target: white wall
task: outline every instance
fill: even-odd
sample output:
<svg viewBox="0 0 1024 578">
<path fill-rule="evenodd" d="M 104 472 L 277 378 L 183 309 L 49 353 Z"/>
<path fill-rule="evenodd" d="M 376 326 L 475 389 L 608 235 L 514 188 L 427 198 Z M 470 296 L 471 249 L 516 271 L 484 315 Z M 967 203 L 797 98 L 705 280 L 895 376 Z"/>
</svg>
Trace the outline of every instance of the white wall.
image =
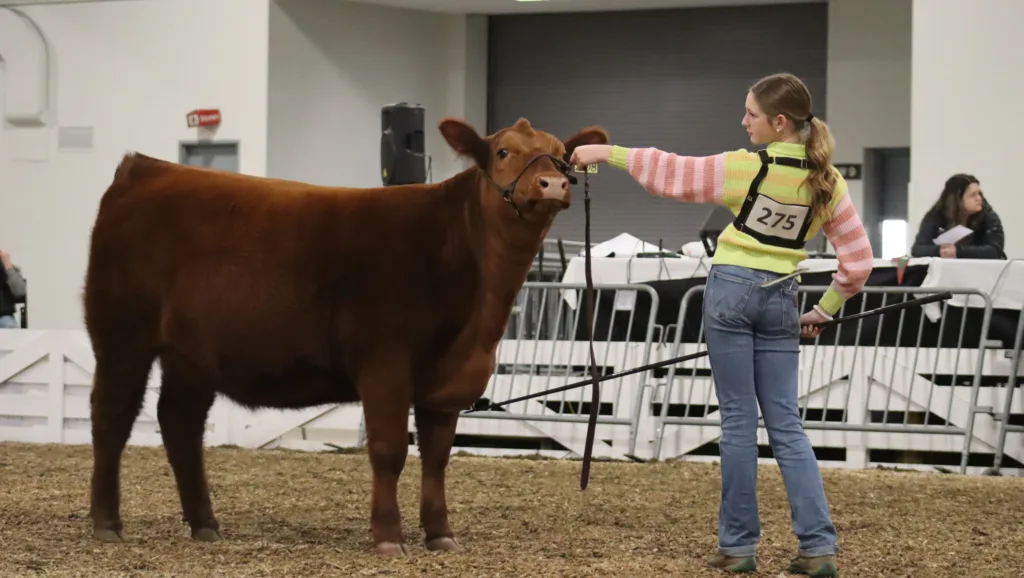
<svg viewBox="0 0 1024 578">
<path fill-rule="evenodd" d="M 194 140 L 198 134 L 185 126 L 185 114 L 194 108 L 219 107 L 225 117 L 216 138 L 240 140 L 240 171 L 260 175 L 266 172 L 268 0 L 143 0 L 30 6 L 21 8 L 38 26 L 47 40 L 52 78 L 50 124 L 42 128 L 16 128 L 5 122 L 0 134 L 0 246 L 9 252 L 28 278 L 31 328 L 82 328 L 81 291 L 87 259 L 88 240 L 98 202 L 121 156 L 129 149 L 177 162 L 179 140 Z M 93 142 L 84 149 L 58 149 L 58 127 L 89 127 Z M 0 89 L 11 84 L 0 70 Z"/>
<path fill-rule="evenodd" d="M 404 99 L 426 105 L 427 150 L 433 155 L 433 178 L 439 181 L 462 168 L 436 131 L 437 119 L 447 115 L 463 116 L 483 131 L 486 124 L 486 21 L 485 17 L 435 14 L 337 1 L 301 0 L 131 0 L 23 7 L 45 35 L 50 63 L 52 108 L 41 116 L 50 123 L 46 128 L 16 127 L 6 120 L 0 132 L 0 247 L 10 252 L 29 278 L 32 327 L 81 327 L 80 293 L 90 230 L 97 203 L 121 154 L 131 149 L 176 161 L 178 142 L 197 136 L 183 124 L 185 112 L 197 107 L 220 107 L 226 116 L 217 137 L 241 140 L 241 171 L 316 182 L 365 186 L 379 185 L 380 106 Z M 837 137 L 836 162 L 863 162 L 864 147 L 912 145 L 911 235 L 948 174 L 963 170 L 977 173 L 987 194 L 1006 222 L 1010 222 L 1020 202 L 1011 168 L 1021 150 L 1005 128 L 1024 85 L 1024 70 L 1008 55 L 1024 53 L 1024 39 L 1009 26 L 1023 17 L 1024 4 L 1015 0 L 986 0 L 983 11 L 973 12 L 969 0 L 831 0 L 827 118 Z M 7 61 L 0 72 L 0 105 L 30 112 L 17 117 L 32 120 L 33 89 L 11 89 L 8 77 L 16 66 Z M 39 55 L 9 41 L 17 21 L 0 17 L 0 58 L 34 61 Z M 58 149 L 58 127 L 92 127 L 92 148 L 84 150 Z M 1024 237 L 1008 229 L 1008 253 L 1024 256 Z M 850 183 L 855 202 L 860 206 L 861 182 Z"/>
<path fill-rule="evenodd" d="M 1024 235 L 1012 225 L 1024 208 L 1020 167 L 1024 152 L 1017 123 L 1024 87 L 1024 36 L 1019 28 L 1024 16 L 1024 2 L 1018 0 L 913 0 L 913 57 L 911 135 L 912 186 L 908 209 L 911 223 L 916 227 L 928 207 L 936 200 L 946 179 L 956 172 L 968 172 L 978 177 L 985 195 L 1001 217 L 1006 231 L 1006 252 L 1009 258 L 1024 258 Z"/>
<path fill-rule="evenodd" d="M 272 0 L 270 6 L 268 155 L 268 176 L 332 185 L 380 186 L 381 106 L 403 101 L 425 106 L 425 149 L 432 157 L 432 180 L 437 183 L 464 168 L 438 133 L 438 121 L 445 116 L 465 117 L 482 132 L 486 130 L 486 19 L 482 17 L 432 13 L 338 1 L 308 0 Z"/>
<path fill-rule="evenodd" d="M 912 0 L 830 0 L 829 7 L 828 70 L 827 75 L 827 120 L 836 140 L 835 163 L 864 163 L 864 148 L 910 146 L 911 67 L 911 14 Z M 858 209 L 863 209 L 863 181 L 853 180 L 848 182 L 851 197 Z"/>
</svg>

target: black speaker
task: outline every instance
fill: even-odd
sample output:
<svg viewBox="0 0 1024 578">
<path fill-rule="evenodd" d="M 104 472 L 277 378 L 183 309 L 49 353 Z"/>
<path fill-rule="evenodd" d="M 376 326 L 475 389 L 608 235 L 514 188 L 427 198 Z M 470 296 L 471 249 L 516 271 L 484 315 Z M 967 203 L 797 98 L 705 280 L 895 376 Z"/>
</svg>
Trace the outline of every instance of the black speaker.
<svg viewBox="0 0 1024 578">
<path fill-rule="evenodd" d="M 735 217 L 729 210 L 721 206 L 714 206 L 706 218 L 699 231 L 699 237 L 705 248 L 706 253 L 708 257 L 714 257 L 718 244 L 718 237 L 728 225 L 732 223 Z"/>
<path fill-rule="evenodd" d="M 385 186 L 409 184 L 420 184 L 426 182 L 426 168 L 424 146 L 424 107 L 417 105 L 411 105 L 405 102 L 382 107 L 381 166 L 382 181 Z"/>
</svg>

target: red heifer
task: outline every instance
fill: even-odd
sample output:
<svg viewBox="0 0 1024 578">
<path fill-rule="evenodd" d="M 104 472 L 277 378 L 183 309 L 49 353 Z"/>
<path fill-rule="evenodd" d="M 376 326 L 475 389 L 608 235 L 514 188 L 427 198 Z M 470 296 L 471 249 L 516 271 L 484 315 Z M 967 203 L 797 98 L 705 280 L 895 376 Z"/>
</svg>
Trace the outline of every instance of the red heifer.
<svg viewBox="0 0 1024 578">
<path fill-rule="evenodd" d="M 249 408 L 292 408 L 362 401 L 373 475 L 371 529 L 376 551 L 388 555 L 406 553 L 396 490 L 407 456 L 409 407 L 413 407 L 423 470 L 420 516 L 429 550 L 458 548 L 448 522 L 444 478 L 459 413 L 482 396 L 495 364 L 495 353 L 516 296 L 556 214 L 570 205 L 570 189 L 560 159 L 580 144 L 608 142 L 606 131 L 592 126 L 563 142 L 523 120 L 484 139 L 462 120 L 441 121 L 439 129 L 453 150 L 474 160 L 476 165 L 441 183 L 360 189 L 318 186 L 189 167 L 134 154 L 124 157 L 101 201 L 92 236 L 84 295 L 85 322 L 97 358 L 91 405 L 94 458 L 90 505 L 96 540 L 123 541 L 119 483 L 120 457 L 138 414 L 153 360 L 159 359 L 163 376 L 157 411 L 161 435 L 192 537 L 201 540 L 221 539 L 207 484 L 203 456 L 203 426 L 217 392 Z"/>
</svg>

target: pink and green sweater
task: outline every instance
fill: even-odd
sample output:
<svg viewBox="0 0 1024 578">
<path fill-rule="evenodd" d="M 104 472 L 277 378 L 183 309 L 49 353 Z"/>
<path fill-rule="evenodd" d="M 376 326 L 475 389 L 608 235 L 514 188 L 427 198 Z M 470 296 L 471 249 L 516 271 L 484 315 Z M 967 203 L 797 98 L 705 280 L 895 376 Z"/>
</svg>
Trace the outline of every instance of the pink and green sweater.
<svg viewBox="0 0 1024 578">
<path fill-rule="evenodd" d="M 752 181 L 762 165 L 757 154 L 743 149 L 702 157 L 683 156 L 651 148 L 627 148 L 613 145 L 608 164 L 626 171 L 651 194 L 683 201 L 721 204 L 737 215 L 740 211 Z M 834 315 L 845 301 L 862 289 L 873 267 L 873 253 L 861 221 L 849 197 L 845 180 L 837 174 L 837 181 L 829 208 L 830 219 L 815 216 L 806 238 L 811 239 L 821 229 L 835 249 L 839 265 L 830 286 L 817 305 L 830 315 Z M 736 265 L 791 275 L 807 255 L 806 251 L 769 246 L 736 229 L 730 224 L 720 236 L 712 264 Z M 811 204 L 812 192 L 804 183 L 808 170 L 772 164 L 759 190 L 781 203 Z M 790 143 L 771 143 L 767 148 L 769 155 L 806 158 L 805 145 Z"/>
</svg>

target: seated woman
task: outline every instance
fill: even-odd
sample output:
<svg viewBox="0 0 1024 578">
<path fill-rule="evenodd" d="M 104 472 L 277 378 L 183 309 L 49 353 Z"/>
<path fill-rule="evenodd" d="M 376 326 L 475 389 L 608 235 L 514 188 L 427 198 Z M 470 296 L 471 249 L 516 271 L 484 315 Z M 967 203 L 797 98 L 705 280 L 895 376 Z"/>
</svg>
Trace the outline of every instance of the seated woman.
<svg viewBox="0 0 1024 578">
<path fill-rule="evenodd" d="M 1000 219 L 982 194 L 978 179 L 971 174 L 954 174 L 948 179 L 938 200 L 923 218 L 911 251 L 911 257 L 933 257 L 979 259 L 1007 259 L 1004 250 L 1005 237 Z M 958 225 L 962 225 L 974 231 L 955 244 L 936 245 L 933 240 L 940 234 Z"/>
</svg>

